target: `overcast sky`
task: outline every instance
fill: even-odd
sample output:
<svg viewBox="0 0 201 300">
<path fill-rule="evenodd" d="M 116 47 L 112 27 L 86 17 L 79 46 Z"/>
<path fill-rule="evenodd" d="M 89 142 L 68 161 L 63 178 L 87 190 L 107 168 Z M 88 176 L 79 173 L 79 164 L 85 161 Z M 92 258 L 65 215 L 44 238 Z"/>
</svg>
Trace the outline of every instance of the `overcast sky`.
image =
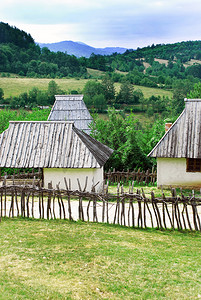
<svg viewBox="0 0 201 300">
<path fill-rule="evenodd" d="M 36 42 L 50 43 L 68 40 L 76 41 L 80 41 L 92 46 L 97 47 L 117 46 L 136 49 L 137 47 L 141 47 L 153 44 L 166 43 L 171 43 L 190 40 L 201 40 L 201 4 L 200 0 L 133 0 L 5 0 L 1 0 L 0 9 L 0 21 L 4 22 L 30 33 Z"/>
</svg>

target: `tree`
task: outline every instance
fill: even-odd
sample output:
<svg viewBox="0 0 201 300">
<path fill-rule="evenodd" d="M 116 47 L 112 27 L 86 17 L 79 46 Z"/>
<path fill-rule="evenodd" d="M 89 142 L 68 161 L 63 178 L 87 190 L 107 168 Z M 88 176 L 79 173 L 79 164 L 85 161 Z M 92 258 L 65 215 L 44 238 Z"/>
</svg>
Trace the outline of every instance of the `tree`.
<svg viewBox="0 0 201 300">
<path fill-rule="evenodd" d="M 191 66 L 186 69 L 186 73 L 189 75 L 193 75 L 195 77 L 201 78 L 201 65 L 194 65 L 192 66 Z"/>
<path fill-rule="evenodd" d="M 93 52 L 88 60 L 88 65 L 86 65 L 90 68 L 99 69 L 97 70 L 106 71 L 110 71 L 111 68 L 106 64 L 106 57 L 102 55 L 95 55 Z"/>
<path fill-rule="evenodd" d="M 88 80 L 84 87 L 83 91 L 84 95 L 84 101 L 88 108 L 94 108 L 98 110 L 98 111 L 101 110 L 101 111 L 105 109 L 106 107 L 106 100 L 103 94 L 103 87 L 101 83 L 97 81 L 91 80 L 89 82 Z"/>
<path fill-rule="evenodd" d="M 50 104 L 49 102 L 49 98 L 47 92 L 42 91 L 38 91 L 37 96 L 37 104 L 40 106 L 46 106 Z"/>
<path fill-rule="evenodd" d="M 139 145 L 138 140 L 136 137 L 138 131 L 136 122 L 133 113 L 129 116 L 124 118 L 113 109 L 109 109 L 108 114 L 108 119 L 104 120 L 96 117 L 94 124 L 92 124 L 92 135 L 98 140 L 104 144 L 108 146 L 114 150 L 114 152 L 108 161 L 105 167 L 108 169 L 111 168 L 115 168 L 118 170 L 128 169 L 128 168 L 132 169 L 142 167 L 140 168 L 146 169 L 151 166 L 151 162 Z"/>
<path fill-rule="evenodd" d="M 144 101 L 141 99 L 144 98 L 144 95 L 141 89 L 136 89 L 135 91 L 134 89 L 133 96 L 133 103 L 136 104 Z"/>
<path fill-rule="evenodd" d="M 115 98 L 115 92 L 114 83 L 113 81 L 108 74 L 107 74 L 103 77 L 102 82 L 103 93 L 108 104 L 111 105 Z"/>
<path fill-rule="evenodd" d="M 37 96 L 39 92 L 39 89 L 35 87 L 33 89 L 29 91 L 29 103 L 33 105 L 35 105 L 37 102 Z"/>
<path fill-rule="evenodd" d="M 84 87 L 83 91 L 84 95 L 84 97 L 86 96 L 92 98 L 96 95 L 103 94 L 103 88 L 100 82 L 92 80 L 89 81 L 88 80 Z"/>
<path fill-rule="evenodd" d="M 48 73 L 48 63 L 44 62 L 41 62 L 38 67 L 38 70 L 39 74 L 43 75 L 47 75 Z"/>
<path fill-rule="evenodd" d="M 153 96 L 149 97 L 148 102 L 148 104 L 150 104 L 152 108 L 152 111 L 155 112 L 160 113 L 158 112 L 163 112 L 165 109 L 165 100 L 167 99 L 163 98 L 159 97 L 161 96 L 157 96 L 151 95 Z"/>
<path fill-rule="evenodd" d="M 31 60 L 28 64 L 28 72 L 33 72 L 38 73 L 38 66 L 39 62 L 35 60 Z"/>
<path fill-rule="evenodd" d="M 28 106 L 28 93 L 25 92 L 25 93 L 20 94 L 19 97 L 19 106 L 22 107 Z"/>
<path fill-rule="evenodd" d="M 62 91 L 54 80 L 51 80 L 48 85 L 48 90 L 47 92 L 49 100 L 49 104 L 53 104 L 55 100 L 55 95 L 59 94 L 63 94 L 64 92 Z"/>
<path fill-rule="evenodd" d="M 1 103 L 4 99 L 4 93 L 2 88 L 0 88 L 0 101 Z"/>
<path fill-rule="evenodd" d="M 201 51 L 198 51 L 196 54 L 196 60 L 200 60 L 201 58 Z"/>
<path fill-rule="evenodd" d="M 149 161 L 149 160 L 145 154 L 140 148 L 138 143 L 137 142 L 136 138 L 136 134 L 134 130 L 130 127 L 128 127 L 126 136 L 127 138 L 124 147 L 124 149 L 122 157 L 122 162 L 125 167 L 124 168 L 128 169 L 133 170 L 140 167 L 145 170 L 151 166 L 151 164 Z"/>
<path fill-rule="evenodd" d="M 176 114 L 181 113 L 184 108 L 184 98 L 188 97 L 187 96 L 187 95 L 193 87 L 193 83 L 186 79 L 187 80 L 178 80 L 174 81 L 173 86 L 173 93 L 172 108 L 175 112 Z"/>
<path fill-rule="evenodd" d="M 104 112 L 104 111 L 107 107 L 106 99 L 105 98 L 103 94 L 98 94 L 100 95 L 95 95 L 92 99 L 93 105 L 95 109 L 99 112 Z"/>
<path fill-rule="evenodd" d="M 103 94 L 97 94 L 92 97 L 86 96 L 84 97 L 84 101 L 87 107 L 91 109 L 93 109 L 97 112 L 103 112 L 107 109 L 107 105 L 106 100 Z"/>
<path fill-rule="evenodd" d="M 187 97 L 193 99 L 200 99 L 201 97 L 201 82 L 199 82 L 195 84 L 193 90 L 192 90 L 188 93 Z"/>
<path fill-rule="evenodd" d="M 124 104 L 124 103 L 127 104 L 132 104 L 133 102 L 133 89 L 134 89 L 132 84 L 128 81 L 126 80 L 125 79 L 121 85 L 120 90 L 116 98 L 117 103 Z"/>
</svg>

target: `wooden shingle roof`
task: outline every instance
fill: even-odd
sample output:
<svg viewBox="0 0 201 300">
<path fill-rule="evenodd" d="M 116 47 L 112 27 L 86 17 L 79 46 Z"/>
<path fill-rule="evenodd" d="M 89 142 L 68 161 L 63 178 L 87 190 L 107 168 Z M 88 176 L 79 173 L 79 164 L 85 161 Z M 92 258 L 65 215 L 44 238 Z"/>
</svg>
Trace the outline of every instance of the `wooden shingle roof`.
<svg viewBox="0 0 201 300">
<path fill-rule="evenodd" d="M 55 95 L 55 102 L 48 118 L 48 121 L 73 121 L 75 125 L 78 129 L 82 130 L 89 134 L 90 134 L 90 130 L 88 126 L 93 120 L 83 100 L 83 95 Z"/>
<path fill-rule="evenodd" d="M 103 166 L 113 152 L 113 150 L 97 141 L 85 133 L 76 128 L 72 122 L 59 121 L 55 122 L 29 121 L 25 122 L 15 121 L 17 122 L 11 121 L 8 129 L 3 132 L 0 136 L 0 167 L 23 168 L 87 168 L 98 168 Z"/>
<path fill-rule="evenodd" d="M 181 114 L 178 118 L 158 143 L 152 150 L 147 156 L 154 157 L 159 157 L 182 158 L 201 158 L 201 99 L 185 99 L 185 108 Z"/>
</svg>

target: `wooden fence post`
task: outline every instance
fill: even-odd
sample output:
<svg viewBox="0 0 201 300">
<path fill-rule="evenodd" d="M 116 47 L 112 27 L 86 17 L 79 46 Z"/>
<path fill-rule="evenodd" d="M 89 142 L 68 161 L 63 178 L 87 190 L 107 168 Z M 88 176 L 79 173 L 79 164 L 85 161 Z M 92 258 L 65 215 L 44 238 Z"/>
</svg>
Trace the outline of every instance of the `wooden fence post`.
<svg viewBox="0 0 201 300">
<path fill-rule="evenodd" d="M 71 209 L 70 196 L 70 189 L 69 191 L 70 187 L 70 183 L 69 186 L 68 188 L 68 186 L 66 178 L 64 176 L 64 180 L 66 188 L 68 201 L 68 206 L 69 220 L 72 221 L 73 221 Z"/>
<path fill-rule="evenodd" d="M 52 182 L 51 182 L 49 183 L 48 184 L 48 193 L 47 208 L 47 219 L 51 218 L 50 217 L 51 209 L 51 203 L 52 191 L 53 187 L 52 186 Z"/>
</svg>

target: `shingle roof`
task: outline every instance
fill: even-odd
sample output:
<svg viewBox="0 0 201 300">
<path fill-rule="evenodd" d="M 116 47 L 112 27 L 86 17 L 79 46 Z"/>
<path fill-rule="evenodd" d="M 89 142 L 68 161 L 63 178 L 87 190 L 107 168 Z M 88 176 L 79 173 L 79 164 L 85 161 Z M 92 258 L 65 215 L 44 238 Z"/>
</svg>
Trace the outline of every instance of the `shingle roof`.
<svg viewBox="0 0 201 300">
<path fill-rule="evenodd" d="M 103 166 L 113 152 L 113 150 L 102 144 L 81 131 L 74 126 L 73 122 L 52 122 L 44 121 L 46 122 L 30 121 L 25 122 L 15 121 L 17 122 L 11 121 L 8 129 L 3 132 L 0 136 L 0 167 L 25 168 L 39 167 L 44 168 L 98 168 Z"/>
<path fill-rule="evenodd" d="M 55 95 L 55 102 L 48 118 L 48 121 L 73 121 L 75 125 L 75 127 L 84 131 L 89 134 L 90 130 L 88 126 L 93 120 L 83 100 L 83 95 Z"/>
<path fill-rule="evenodd" d="M 175 122 L 165 134 L 155 147 L 152 150 L 148 155 L 152 157 L 169 157 L 175 158 L 173 157 L 182 158 L 201 158 L 201 99 L 185 99 L 185 108 L 184 110 Z"/>
</svg>

